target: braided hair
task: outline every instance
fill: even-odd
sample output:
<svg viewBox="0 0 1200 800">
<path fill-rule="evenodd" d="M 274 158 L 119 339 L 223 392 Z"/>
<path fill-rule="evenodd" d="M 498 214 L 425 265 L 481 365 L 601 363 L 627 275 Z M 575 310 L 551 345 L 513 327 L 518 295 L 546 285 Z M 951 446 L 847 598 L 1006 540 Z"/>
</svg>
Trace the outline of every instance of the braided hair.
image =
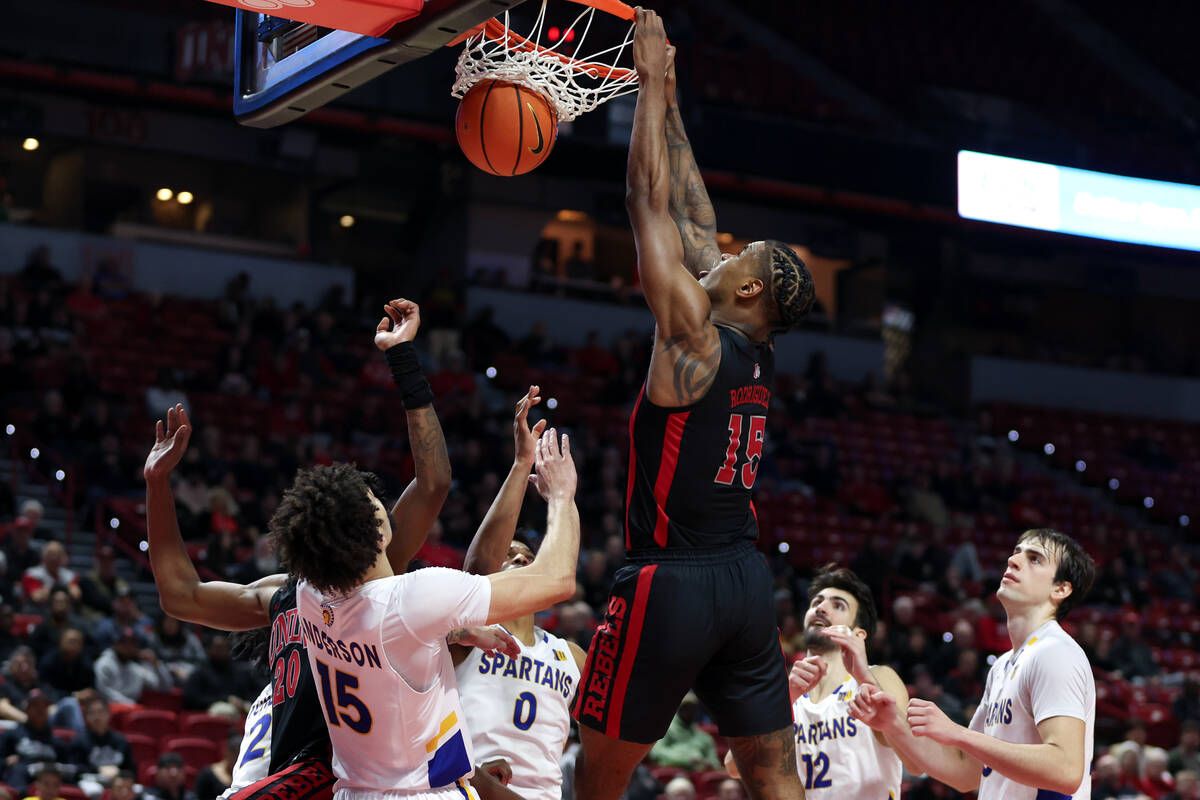
<svg viewBox="0 0 1200 800">
<path fill-rule="evenodd" d="M 813 279 L 804 262 L 787 243 L 776 240 L 766 240 L 764 244 L 767 252 L 765 275 L 771 290 L 771 298 L 775 308 L 775 319 L 771 322 L 783 331 L 796 327 L 811 308 L 815 300 Z"/>
</svg>

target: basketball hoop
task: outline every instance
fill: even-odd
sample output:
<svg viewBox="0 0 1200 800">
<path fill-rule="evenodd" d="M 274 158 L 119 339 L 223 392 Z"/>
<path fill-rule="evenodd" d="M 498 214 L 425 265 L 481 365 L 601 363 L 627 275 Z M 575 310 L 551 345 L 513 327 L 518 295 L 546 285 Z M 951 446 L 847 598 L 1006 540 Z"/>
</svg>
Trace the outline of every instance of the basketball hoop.
<svg viewBox="0 0 1200 800">
<path fill-rule="evenodd" d="M 547 0 L 541 0 L 541 8 L 528 35 L 524 36 L 511 30 L 508 11 L 476 28 L 468 36 L 458 61 L 452 95 L 461 99 L 479 80 L 492 79 L 520 85 L 545 96 L 554 107 L 560 121 L 570 121 L 614 98 L 638 91 L 636 70 L 618 65 L 627 50 L 632 55 L 634 9 L 616 0 L 570 0 L 585 7 L 561 33 L 556 41 L 543 44 Z M 590 53 L 585 48 L 597 11 L 630 22 L 629 27 L 619 44 Z M 570 53 L 565 52 L 576 37 L 578 41 Z"/>
</svg>

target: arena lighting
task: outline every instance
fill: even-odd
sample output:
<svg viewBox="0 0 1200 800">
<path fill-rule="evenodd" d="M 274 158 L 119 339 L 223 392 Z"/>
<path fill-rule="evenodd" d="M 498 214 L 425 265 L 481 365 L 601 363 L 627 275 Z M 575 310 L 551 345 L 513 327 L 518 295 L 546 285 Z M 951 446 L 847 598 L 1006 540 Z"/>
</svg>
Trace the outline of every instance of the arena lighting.
<svg viewBox="0 0 1200 800">
<path fill-rule="evenodd" d="M 726 232 L 719 232 L 716 237 L 718 244 L 728 245 L 734 241 L 734 237 L 732 233 Z"/>
<path fill-rule="evenodd" d="M 190 204 L 194 198 L 193 194 L 189 191 L 184 190 L 177 193 L 176 199 L 179 203 L 185 205 Z"/>
<path fill-rule="evenodd" d="M 142 552 L 148 552 L 149 548 L 149 544 L 147 540 L 140 540 L 138 546 L 139 550 Z"/>
<path fill-rule="evenodd" d="M 790 550 L 790 544 L 787 542 L 780 542 L 778 545 L 778 549 L 779 553 L 783 554 L 787 554 Z"/>
<path fill-rule="evenodd" d="M 550 42 L 557 42 L 561 35 L 561 30 L 556 26 L 551 26 L 547 31 L 547 36 Z"/>
<path fill-rule="evenodd" d="M 1179 525 L 1183 527 L 1188 527 L 1190 524 L 1190 518 L 1188 514 L 1184 514 L 1179 516 Z"/>
<path fill-rule="evenodd" d="M 996 662 L 997 658 L 996 654 L 989 654 L 986 659 L 986 663 L 990 666 Z"/>
<path fill-rule="evenodd" d="M 963 150 L 958 153 L 958 212 L 965 218 L 1108 240 L 1200 251 L 1200 186 L 1128 177 Z"/>
<path fill-rule="evenodd" d="M 1081 473 L 1086 471 L 1086 462 L 1081 459 L 1075 462 L 1075 467 L 1076 471 Z"/>
<path fill-rule="evenodd" d="M 582 222 L 587 220 L 588 216 L 585 212 L 571 209 L 561 209 L 556 214 L 556 219 L 561 222 Z"/>
<path fill-rule="evenodd" d="M 16 430 L 16 426 L 10 423 L 6 425 L 5 430 L 6 434 L 10 436 L 14 435 Z"/>
<path fill-rule="evenodd" d="M 1108 486 L 1110 489 L 1115 491 L 1119 488 L 1120 484 L 1119 480 L 1116 478 L 1111 478 L 1108 482 Z"/>
<path fill-rule="evenodd" d="M 485 369 L 485 374 L 488 379 L 494 379 L 498 373 L 497 369 L 493 366 L 490 366 Z"/>
<path fill-rule="evenodd" d="M 1047 455 L 1053 455 L 1055 452 L 1055 446 L 1051 443 L 1046 443 L 1043 448 L 1044 453 Z"/>
<path fill-rule="evenodd" d="M 119 528 L 120 522 L 118 518 L 112 517 L 109 522 L 110 528 L 115 530 Z"/>
<path fill-rule="evenodd" d="M 339 217 L 339 223 L 342 228 L 350 228 L 355 224 L 356 220 L 354 216 L 346 214 Z"/>
<path fill-rule="evenodd" d="M 164 187 L 158 189 L 156 193 L 156 199 L 162 202 L 170 201 L 174 197 L 174 193 L 170 188 Z"/>
<path fill-rule="evenodd" d="M 953 641 L 954 637 L 953 633 L 949 631 L 943 633 L 942 638 L 943 642 L 947 643 L 951 643 Z"/>
<path fill-rule="evenodd" d="M 1146 509 L 1150 509 L 1154 507 L 1155 502 L 1153 497 L 1147 496 L 1143 500 L 1143 505 Z"/>
<path fill-rule="evenodd" d="M 1013 429 L 1008 432 L 1007 437 L 1010 442 L 1017 442 L 1019 439 L 1019 431 Z"/>
<path fill-rule="evenodd" d="M 41 454 L 39 448 L 33 447 L 29 452 L 30 458 L 35 460 L 39 458 Z"/>
<path fill-rule="evenodd" d="M 547 401 L 547 408 L 550 410 L 555 410 L 558 406 L 558 402 L 556 398 L 550 397 Z"/>
<path fill-rule="evenodd" d="M 66 474 L 64 470 L 60 469 L 55 472 L 55 478 L 61 482 L 65 480 Z"/>
<path fill-rule="evenodd" d="M 40 146 L 40 141 L 34 137 L 27 137 L 23 140 L 22 147 L 24 150 L 29 152 L 36 151 Z"/>
</svg>

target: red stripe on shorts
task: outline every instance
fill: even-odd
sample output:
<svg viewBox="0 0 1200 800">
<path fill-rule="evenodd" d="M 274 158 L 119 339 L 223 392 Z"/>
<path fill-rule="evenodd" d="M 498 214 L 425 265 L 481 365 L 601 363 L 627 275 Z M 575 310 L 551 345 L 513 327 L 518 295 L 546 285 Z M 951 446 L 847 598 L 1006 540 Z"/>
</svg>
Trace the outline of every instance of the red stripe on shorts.
<svg viewBox="0 0 1200 800">
<path fill-rule="evenodd" d="M 665 510 L 677 466 L 680 446 L 685 426 L 691 411 L 669 414 L 664 435 L 660 465 L 654 488 L 654 493 L 657 511 L 657 519 L 654 534 L 655 543 L 662 548 L 667 545 L 669 518 Z"/>
<path fill-rule="evenodd" d="M 633 604 L 624 638 L 625 643 L 615 679 L 605 734 L 611 738 L 620 738 L 620 725 L 625 697 L 637 653 L 647 607 L 652 580 L 657 569 L 657 565 L 645 566 L 639 571 Z"/>
<path fill-rule="evenodd" d="M 637 456 L 634 432 L 637 415 L 644 395 L 645 389 L 644 384 L 638 395 L 629 419 L 629 461 L 627 477 L 627 487 L 625 507 L 626 511 L 625 518 L 625 540 L 626 550 L 632 549 L 629 522 L 629 511 L 635 483 L 635 472 L 637 468 Z"/>
</svg>

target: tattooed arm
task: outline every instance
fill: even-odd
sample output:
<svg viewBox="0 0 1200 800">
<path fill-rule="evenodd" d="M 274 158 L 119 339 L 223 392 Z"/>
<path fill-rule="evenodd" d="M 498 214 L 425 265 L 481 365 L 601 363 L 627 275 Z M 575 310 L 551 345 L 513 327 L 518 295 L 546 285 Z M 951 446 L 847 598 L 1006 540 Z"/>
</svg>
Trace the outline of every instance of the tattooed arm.
<svg viewBox="0 0 1200 800">
<path fill-rule="evenodd" d="M 716 239 L 716 224 L 715 213 L 686 133 L 678 103 L 674 59 L 675 47 L 668 47 L 664 94 L 666 105 L 666 134 L 670 167 L 670 214 L 680 234 L 684 251 L 683 265 L 696 277 L 719 261 L 720 252 Z"/>
<path fill-rule="evenodd" d="M 730 750 L 739 776 L 752 798 L 805 798 L 804 788 L 799 776 L 792 728 L 788 727 L 772 733 L 757 736 L 729 738 Z"/>
<path fill-rule="evenodd" d="M 637 248 L 639 278 L 658 327 L 646 392 L 652 403 L 664 406 L 688 405 L 701 398 L 711 385 L 720 356 L 720 339 L 710 320 L 711 306 L 708 295 L 684 265 L 685 250 L 679 231 L 670 214 L 671 171 L 666 132 L 665 74 L 667 67 L 667 44 L 661 21 L 653 11 L 638 11 L 634 42 L 634 59 L 641 84 L 636 107 L 627 168 L 627 203 Z"/>
</svg>

